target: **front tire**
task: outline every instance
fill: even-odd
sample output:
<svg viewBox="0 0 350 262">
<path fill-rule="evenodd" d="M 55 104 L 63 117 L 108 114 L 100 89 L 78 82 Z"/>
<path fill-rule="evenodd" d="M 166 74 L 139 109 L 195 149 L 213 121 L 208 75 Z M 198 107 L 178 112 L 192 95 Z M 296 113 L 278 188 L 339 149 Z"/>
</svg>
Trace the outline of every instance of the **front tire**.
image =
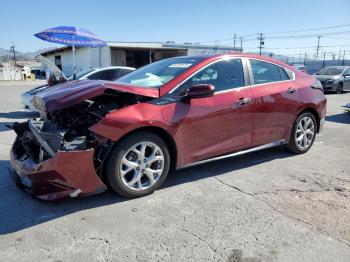
<svg viewBox="0 0 350 262">
<path fill-rule="evenodd" d="M 159 188 L 166 178 L 170 167 L 170 157 L 169 150 L 165 142 L 157 135 L 153 133 L 145 131 L 140 131 L 132 134 L 123 139 L 113 148 L 107 163 L 107 178 L 109 186 L 120 195 L 129 198 L 141 197 L 152 193 Z"/>
<path fill-rule="evenodd" d="M 290 138 L 289 143 L 287 147 L 290 151 L 294 153 L 301 154 L 306 152 L 310 149 L 314 142 L 316 136 L 317 130 L 317 123 L 314 115 L 308 112 L 304 112 L 297 118 L 293 126 Z"/>
<path fill-rule="evenodd" d="M 342 94 L 343 92 L 343 85 L 342 84 L 338 84 L 336 88 L 336 94 Z"/>
</svg>

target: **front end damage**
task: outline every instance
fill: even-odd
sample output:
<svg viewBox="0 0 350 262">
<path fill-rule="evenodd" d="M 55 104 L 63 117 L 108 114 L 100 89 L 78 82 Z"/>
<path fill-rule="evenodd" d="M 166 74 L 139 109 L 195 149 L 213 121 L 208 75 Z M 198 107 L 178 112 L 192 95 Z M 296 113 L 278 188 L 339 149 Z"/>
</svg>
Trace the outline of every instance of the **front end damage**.
<svg viewBox="0 0 350 262">
<path fill-rule="evenodd" d="M 128 93 L 109 91 L 88 100 L 83 100 L 67 108 L 41 113 L 42 118 L 31 119 L 23 123 L 15 123 L 12 128 L 16 132 L 17 136 L 11 151 L 11 164 L 13 168 L 12 172 L 18 184 L 33 196 L 45 200 L 56 200 L 75 197 L 81 197 L 100 193 L 107 190 L 102 178 L 103 165 L 112 146 L 113 142 L 92 132 L 88 129 L 106 116 L 110 112 L 133 104 L 143 102 L 149 98 Z"/>
</svg>

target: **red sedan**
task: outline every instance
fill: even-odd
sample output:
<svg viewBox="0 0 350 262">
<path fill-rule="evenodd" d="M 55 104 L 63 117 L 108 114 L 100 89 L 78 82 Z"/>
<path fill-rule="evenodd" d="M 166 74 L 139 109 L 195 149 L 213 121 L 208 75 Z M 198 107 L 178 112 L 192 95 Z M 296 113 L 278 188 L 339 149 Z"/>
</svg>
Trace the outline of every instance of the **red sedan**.
<svg viewBox="0 0 350 262">
<path fill-rule="evenodd" d="M 13 128 L 17 134 L 11 153 L 11 163 L 18 183 L 36 197 L 47 200 L 86 196 L 104 191 L 107 184 L 120 195 L 127 197 L 137 197 L 149 194 L 161 186 L 170 170 L 189 166 L 274 146 L 284 145 L 294 153 L 305 153 L 310 149 L 323 124 L 326 111 L 326 100 L 321 85 L 315 78 L 281 62 L 263 56 L 238 54 L 179 57 L 159 61 L 134 71 L 114 82 L 83 80 L 57 85 L 33 98 L 32 104 L 41 112 L 42 118 L 14 124 Z"/>
</svg>

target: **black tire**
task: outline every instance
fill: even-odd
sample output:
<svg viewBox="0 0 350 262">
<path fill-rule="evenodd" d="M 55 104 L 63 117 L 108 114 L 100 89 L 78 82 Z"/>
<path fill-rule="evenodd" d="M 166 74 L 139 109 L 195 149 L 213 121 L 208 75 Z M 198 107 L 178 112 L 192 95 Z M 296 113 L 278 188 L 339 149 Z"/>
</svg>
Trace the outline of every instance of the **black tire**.
<svg viewBox="0 0 350 262">
<path fill-rule="evenodd" d="M 145 196 L 152 193 L 161 186 L 166 178 L 170 168 L 170 155 L 169 150 L 165 142 L 157 135 L 151 132 L 145 131 L 138 131 L 126 137 L 119 142 L 112 150 L 107 162 L 106 169 L 106 175 L 107 181 L 109 185 L 115 192 L 124 197 L 133 198 Z M 164 166 L 163 171 L 160 175 L 157 181 L 150 187 L 144 190 L 137 191 L 129 188 L 123 183 L 120 170 L 121 163 L 122 159 L 129 149 L 133 147 L 136 143 L 147 142 L 151 142 L 157 145 L 161 150 L 163 154 L 164 158 Z"/>
<path fill-rule="evenodd" d="M 297 154 L 302 154 L 307 152 L 312 146 L 316 137 L 317 129 L 317 123 L 315 117 L 312 113 L 308 112 L 305 112 L 298 116 L 293 125 L 290 137 L 289 142 L 286 147 L 290 151 Z M 311 142 L 309 146 L 303 149 L 301 148 L 297 145 L 296 136 L 297 128 L 301 120 L 305 118 L 306 117 L 312 118 L 310 119 L 312 120 L 314 127 L 314 134 Z"/>
<path fill-rule="evenodd" d="M 342 94 L 343 92 L 343 85 L 342 84 L 338 84 L 336 88 L 336 94 Z"/>
</svg>

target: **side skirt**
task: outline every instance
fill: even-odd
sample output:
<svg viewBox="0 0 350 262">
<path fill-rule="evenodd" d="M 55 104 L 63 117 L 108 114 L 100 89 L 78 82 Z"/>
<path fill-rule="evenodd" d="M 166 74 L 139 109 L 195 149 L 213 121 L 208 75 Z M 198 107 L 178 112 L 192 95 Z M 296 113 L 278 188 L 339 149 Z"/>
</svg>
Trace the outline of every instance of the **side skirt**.
<svg viewBox="0 0 350 262">
<path fill-rule="evenodd" d="M 179 170 L 185 168 L 202 164 L 218 160 L 225 159 L 231 157 L 237 156 L 253 152 L 278 146 L 287 144 L 289 142 L 285 140 L 281 140 L 279 141 L 278 141 L 263 145 L 255 147 L 245 150 L 240 151 L 226 155 L 216 157 L 199 161 L 184 165 L 177 168 L 175 169 Z"/>
</svg>

